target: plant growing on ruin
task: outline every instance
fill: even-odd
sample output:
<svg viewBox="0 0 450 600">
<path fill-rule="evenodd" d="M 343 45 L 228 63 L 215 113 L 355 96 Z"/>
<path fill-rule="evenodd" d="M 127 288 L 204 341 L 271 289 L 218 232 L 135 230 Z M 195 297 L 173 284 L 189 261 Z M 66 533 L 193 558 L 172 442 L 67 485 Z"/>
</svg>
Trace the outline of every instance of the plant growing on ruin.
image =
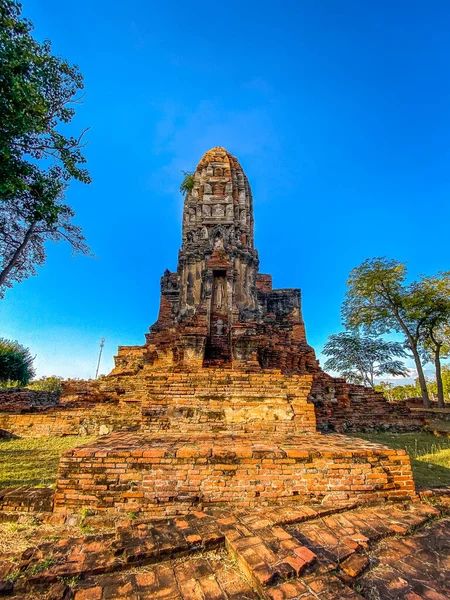
<svg viewBox="0 0 450 600">
<path fill-rule="evenodd" d="M 182 194 L 184 196 L 190 192 L 191 192 L 194 186 L 195 181 L 194 174 L 193 172 L 186 171 L 182 171 L 184 178 L 180 186 L 180 191 Z"/>
<path fill-rule="evenodd" d="M 404 363 L 396 357 L 405 357 L 406 353 L 402 345 L 397 342 L 391 342 L 369 336 L 364 336 L 352 331 L 348 331 L 337 334 L 331 335 L 324 347 L 323 354 L 329 357 L 324 366 L 327 369 L 338 373 L 351 382 L 374 387 L 375 383 L 375 378 L 387 374 L 394 376 L 406 376 L 407 372 Z"/>
<path fill-rule="evenodd" d="M 0 382 L 17 382 L 21 385 L 26 385 L 35 374 L 33 363 L 33 358 L 29 349 L 21 345 L 15 341 L 0 338 Z"/>
<path fill-rule="evenodd" d="M 65 190 L 72 178 L 85 183 L 90 183 L 89 174 L 83 166 L 86 160 L 82 153 L 84 131 L 78 137 L 64 136 L 61 126 L 71 122 L 75 113 L 73 105 L 81 102 L 78 93 L 83 87 L 83 79 L 77 67 L 51 54 L 51 43 L 47 40 L 39 44 L 32 36 L 33 24 L 21 16 L 21 5 L 15 0 L 0 0 L 0 296 L 4 294 L 6 288 L 36 273 L 35 268 L 45 262 L 44 242 L 48 240 L 54 241 L 65 240 L 71 244 L 74 252 L 89 253 L 80 229 L 72 223 L 74 212 L 63 200 Z"/>
</svg>

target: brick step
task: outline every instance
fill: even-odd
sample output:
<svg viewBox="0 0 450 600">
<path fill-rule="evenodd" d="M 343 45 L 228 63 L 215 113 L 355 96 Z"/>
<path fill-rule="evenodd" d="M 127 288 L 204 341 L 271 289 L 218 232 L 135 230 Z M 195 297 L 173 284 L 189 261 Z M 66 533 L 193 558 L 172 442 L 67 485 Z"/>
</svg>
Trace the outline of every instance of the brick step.
<svg viewBox="0 0 450 600">
<path fill-rule="evenodd" d="M 150 382 L 142 389 L 176 389 L 185 390 L 206 388 L 208 389 L 232 389 L 234 388 L 241 389 L 245 387 L 253 389 L 266 389 L 271 387 L 284 390 L 295 391 L 300 389 L 309 390 L 309 384 L 303 384 L 289 385 L 274 381 L 260 382 L 262 381 L 249 381 L 239 380 L 221 381 L 204 379 L 200 380 L 192 378 L 189 383 L 180 383 L 176 381 L 169 381 L 163 384 L 159 383 L 154 384 Z"/>
<path fill-rule="evenodd" d="M 203 434 L 198 429 L 188 433 L 119 433 L 104 437 L 92 443 L 65 452 L 61 459 L 55 495 L 55 512 L 80 510 L 84 507 L 99 511 L 134 511 L 163 516 L 194 509 L 200 505 L 213 505 L 228 503 L 232 506 L 247 506 L 268 505 L 282 501 L 329 503 L 344 500 L 406 500 L 416 497 L 409 459 L 404 450 L 395 450 L 360 440 L 337 435 L 303 434 L 248 435 L 230 432 Z"/>
<path fill-rule="evenodd" d="M 52 488 L 38 488 L 25 486 L 10 488 L 4 488 L 0 490 L 0 510 L 10 512 L 47 512 L 52 511 L 54 491 Z"/>
<path fill-rule="evenodd" d="M 302 597 L 307 594 L 308 581 L 317 579 L 315 573 L 334 572 L 342 569 L 344 578 L 351 579 L 359 575 L 370 564 L 366 554 L 370 546 L 384 538 L 408 534 L 411 530 L 424 526 L 429 520 L 439 517 L 441 511 L 424 503 L 403 508 L 390 506 L 362 507 L 355 510 L 337 510 L 329 514 L 303 516 L 302 510 L 306 512 L 309 507 L 300 507 L 297 524 L 293 513 L 290 525 L 283 524 L 283 518 L 268 519 L 261 509 L 252 513 L 241 511 L 225 517 L 218 517 L 218 523 L 225 536 L 226 546 L 261 598 L 271 600 Z M 353 597 L 343 593 L 343 598 Z"/>
<path fill-rule="evenodd" d="M 221 370 L 227 370 L 231 371 L 232 369 L 232 362 L 229 360 L 225 360 L 209 358 L 203 361 L 203 365 L 205 368 L 220 367 Z"/>
<path fill-rule="evenodd" d="M 218 389 L 205 390 L 203 387 L 201 389 L 183 393 L 176 390 L 166 390 L 149 393 L 149 398 L 159 399 L 176 398 L 184 398 L 189 399 L 194 398 L 198 399 L 207 398 L 212 398 L 217 395 L 220 399 L 227 398 L 251 398 L 260 399 L 273 398 L 284 399 L 288 398 L 297 400 L 301 399 L 307 402 L 307 397 L 286 392 L 274 391 L 266 389 L 262 390 L 255 390 L 251 388 L 244 388 L 240 390 Z"/>
<path fill-rule="evenodd" d="M 301 544 L 284 529 L 280 527 L 267 528 L 261 532 L 254 532 L 245 527 L 239 527 L 239 523 L 229 524 L 230 519 L 217 519 L 225 534 L 226 544 L 227 549 L 234 558 L 242 571 L 253 584 L 260 594 L 264 595 L 264 589 L 299 576 L 316 561 L 317 556 L 305 546 Z M 262 537 L 256 533 L 263 533 Z"/>
</svg>

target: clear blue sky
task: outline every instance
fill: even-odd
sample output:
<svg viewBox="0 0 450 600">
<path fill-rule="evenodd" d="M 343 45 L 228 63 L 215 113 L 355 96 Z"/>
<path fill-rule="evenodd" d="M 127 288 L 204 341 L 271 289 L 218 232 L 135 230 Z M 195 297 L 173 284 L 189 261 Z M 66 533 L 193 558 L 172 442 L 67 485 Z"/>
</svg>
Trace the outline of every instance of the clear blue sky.
<svg viewBox="0 0 450 600">
<path fill-rule="evenodd" d="M 93 183 L 89 186 L 73 184 L 67 195 L 97 258 L 71 258 L 70 248 L 64 244 L 48 246 L 48 260 L 37 276 L 17 285 L 0 304 L 1 334 L 26 344 L 36 356 L 38 375 L 93 376 L 100 337 L 106 337 L 102 372 L 109 372 L 118 345 L 141 344 L 148 328 L 157 318 L 160 277 L 166 267 L 175 270 L 180 242 L 182 198 L 178 192 L 182 169 L 193 169 L 206 149 L 220 144 L 238 157 L 250 181 L 254 195 L 256 245 L 260 254 L 262 272 L 272 273 L 275 287 L 301 287 L 304 315 L 309 341 L 319 352 L 329 334 L 340 330 L 340 308 L 349 271 L 367 257 L 386 255 L 408 262 L 411 276 L 449 268 L 450 166 L 450 2 L 446 1 L 382 0 L 377 2 L 301 0 L 279 2 L 171 2 L 80 0 L 73 4 L 54 0 L 24 0 L 24 14 L 34 22 L 36 38 L 53 40 L 55 52 L 78 64 L 85 77 L 85 102 L 77 111 L 76 130 L 89 126 L 87 156 Z"/>
</svg>

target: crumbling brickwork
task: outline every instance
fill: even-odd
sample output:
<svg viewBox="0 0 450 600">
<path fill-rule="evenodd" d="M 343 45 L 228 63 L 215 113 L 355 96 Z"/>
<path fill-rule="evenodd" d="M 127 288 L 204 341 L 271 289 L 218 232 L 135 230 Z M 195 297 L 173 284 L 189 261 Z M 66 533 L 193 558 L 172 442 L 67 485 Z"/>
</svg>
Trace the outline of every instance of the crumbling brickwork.
<svg viewBox="0 0 450 600">
<path fill-rule="evenodd" d="M 59 400 L 59 394 L 54 392 L 49 392 L 33 390 L 26 388 L 0 388 L 0 412 L 12 412 L 17 413 L 38 410 L 57 405 Z"/>
</svg>

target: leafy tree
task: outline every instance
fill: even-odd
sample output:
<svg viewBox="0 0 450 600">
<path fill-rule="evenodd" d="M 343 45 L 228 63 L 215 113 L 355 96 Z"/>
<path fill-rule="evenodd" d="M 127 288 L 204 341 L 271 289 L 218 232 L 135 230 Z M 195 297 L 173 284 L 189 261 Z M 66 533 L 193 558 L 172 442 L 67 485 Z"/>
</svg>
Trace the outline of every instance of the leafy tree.
<svg viewBox="0 0 450 600">
<path fill-rule="evenodd" d="M 65 204 L 62 192 L 63 187 L 56 174 L 51 186 L 59 189 L 59 196 L 55 197 L 53 190 L 44 187 L 49 181 L 43 182 L 43 187 L 38 198 L 36 190 L 33 195 L 26 191 L 17 196 L 14 201 L 8 200 L 0 204 L 0 298 L 4 295 L 6 288 L 11 288 L 13 284 L 36 274 L 36 267 L 44 264 L 46 259 L 45 242 L 50 241 L 57 242 L 64 240 L 71 244 L 73 252 L 78 252 L 84 254 L 90 254 L 90 250 L 86 243 L 80 227 L 73 223 L 74 211 L 69 205 Z M 49 215 L 40 210 L 40 204 L 46 202 L 46 195 L 52 204 L 53 214 Z"/>
<path fill-rule="evenodd" d="M 406 277 L 407 271 L 404 263 L 383 257 L 379 258 L 368 259 L 359 266 L 351 271 L 348 282 L 348 289 L 342 310 L 343 320 L 347 327 L 354 328 L 363 327 L 365 332 L 377 335 L 394 331 L 403 333 L 407 344 L 413 355 L 418 375 L 423 400 L 426 407 L 430 406 L 429 396 L 420 355 L 420 345 L 426 320 L 428 315 L 418 310 L 412 310 L 415 304 L 410 302 L 410 290 L 406 284 Z"/>
<path fill-rule="evenodd" d="M 438 401 L 438 406 L 444 408 L 444 393 L 441 370 L 441 358 L 449 356 L 450 348 L 450 272 L 441 272 L 434 276 L 422 277 L 418 282 L 414 282 L 410 288 L 410 293 L 407 303 L 409 312 L 415 320 L 424 315 L 421 338 L 424 360 L 430 360 L 430 354 L 435 366 L 435 371 Z"/>
<path fill-rule="evenodd" d="M 443 388 L 444 392 L 444 398 L 447 398 L 447 400 L 450 400 L 450 366 L 445 364 L 442 368 L 441 372 Z"/>
<path fill-rule="evenodd" d="M 33 366 L 33 358 L 30 353 L 29 349 L 24 347 L 15 341 L 0 338 L 0 382 L 8 383 L 9 382 L 17 382 L 21 385 L 26 385 L 35 374 Z"/>
<path fill-rule="evenodd" d="M 402 361 L 395 358 L 407 356 L 403 347 L 399 342 L 391 342 L 369 336 L 361 336 L 358 332 L 348 331 L 337 334 L 331 335 L 324 347 L 323 354 L 330 357 L 325 363 L 324 368 L 337 372 L 350 381 L 356 383 L 375 387 L 374 379 L 385 374 L 406 376 L 407 372 Z"/>
<path fill-rule="evenodd" d="M 76 93 L 83 88 L 83 79 L 77 67 L 69 64 L 66 60 L 51 54 L 51 43 L 47 40 L 40 44 L 32 36 L 33 24 L 21 16 L 21 5 L 15 0 L 0 0 L 0 290 L 3 294 L 6 287 L 35 273 L 33 266 L 43 264 L 45 257 L 43 247 L 44 241 L 65 239 L 71 243 L 74 251 L 86 253 L 88 249 L 79 228 L 71 224 L 74 214 L 72 209 L 62 202 L 63 193 L 72 178 L 89 184 L 89 174 L 83 166 L 86 161 L 81 151 L 83 134 L 77 137 L 62 135 L 61 125 L 71 123 L 75 113 L 72 105 L 81 102 Z"/>
</svg>

